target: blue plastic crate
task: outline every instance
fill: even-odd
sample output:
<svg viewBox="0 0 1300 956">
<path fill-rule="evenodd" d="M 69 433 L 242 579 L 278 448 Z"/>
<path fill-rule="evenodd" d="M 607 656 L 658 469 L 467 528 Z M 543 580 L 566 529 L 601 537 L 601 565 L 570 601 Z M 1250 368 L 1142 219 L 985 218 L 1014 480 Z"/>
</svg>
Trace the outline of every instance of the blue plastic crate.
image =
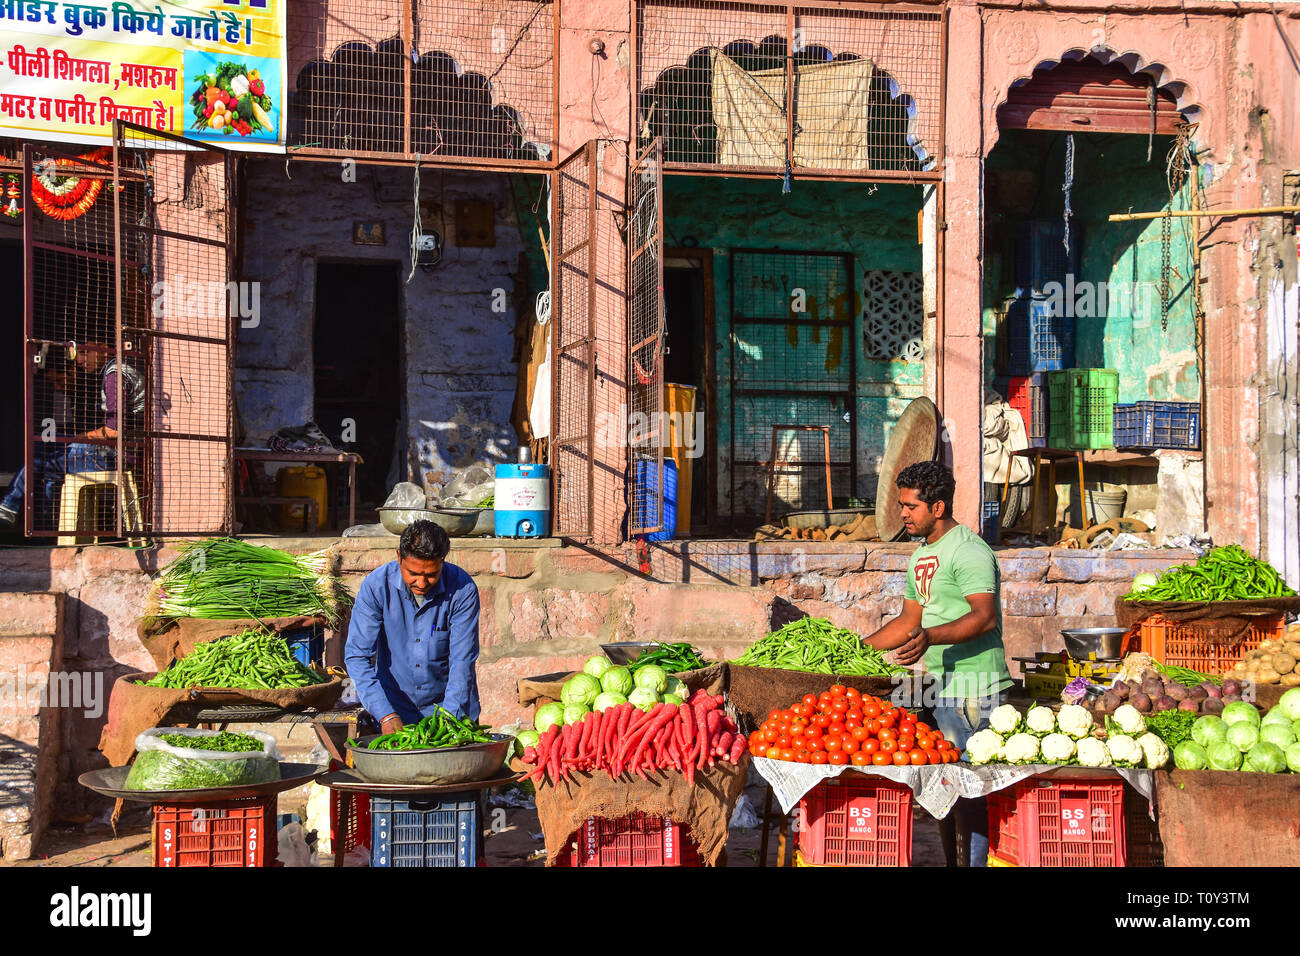
<svg viewBox="0 0 1300 956">
<path fill-rule="evenodd" d="M 638 527 L 660 526 L 660 530 L 643 535 L 647 541 L 658 541 L 671 540 L 675 535 L 677 523 L 678 475 L 676 463 L 671 457 L 665 456 L 663 460 L 663 486 L 661 499 L 658 464 L 652 459 L 638 459 L 635 466 L 636 489 L 634 493 L 635 519 Z"/>
<path fill-rule="evenodd" d="M 324 654 L 324 634 L 322 629 L 317 626 L 290 629 L 282 631 L 281 635 L 289 646 L 291 652 L 296 659 L 305 666 L 311 666 L 314 662 L 323 660 Z"/>
<path fill-rule="evenodd" d="M 483 857 L 483 825 L 478 791 L 450 794 L 447 799 L 432 801 L 390 799 L 371 794 L 370 807 L 371 827 L 370 862 L 371 867 L 475 867 Z"/>
<path fill-rule="evenodd" d="M 1072 223 L 1070 233 L 1070 248 L 1067 254 L 1064 245 L 1064 223 L 1058 219 L 1048 220 L 1029 220 L 1018 223 L 1015 231 L 1014 272 L 1018 295 L 1044 295 L 1046 287 L 1051 283 L 1065 284 L 1067 275 L 1073 274 L 1077 282 L 1080 275 L 1080 253 L 1082 246 L 1082 233 L 1078 226 Z"/>
<path fill-rule="evenodd" d="M 993 545 L 999 543 L 1001 508 L 1001 501 L 997 497 L 990 500 L 984 500 L 982 504 L 982 526 L 981 535 L 988 544 Z"/>
<path fill-rule="evenodd" d="M 1059 370 L 1072 367 L 1074 363 L 1074 318 L 1056 314 L 1057 310 L 1053 300 L 1020 298 L 1012 301 L 1008 307 L 1006 325 L 1008 337 L 1009 371 L 1012 376 L 1027 376 L 1038 372 Z"/>
<path fill-rule="evenodd" d="M 1200 448 L 1201 409 L 1199 403 L 1143 401 L 1131 404 L 1116 405 L 1114 415 L 1114 443 L 1116 448 L 1162 448 L 1196 450 Z"/>
</svg>

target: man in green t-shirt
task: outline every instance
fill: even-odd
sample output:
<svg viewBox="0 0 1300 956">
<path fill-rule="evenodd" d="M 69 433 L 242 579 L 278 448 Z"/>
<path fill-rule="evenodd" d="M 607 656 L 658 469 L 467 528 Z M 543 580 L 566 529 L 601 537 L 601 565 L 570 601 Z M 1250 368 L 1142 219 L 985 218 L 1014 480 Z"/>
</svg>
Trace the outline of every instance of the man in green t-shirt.
<svg viewBox="0 0 1300 956">
<path fill-rule="evenodd" d="M 988 716 L 1012 682 L 1006 666 L 1002 638 L 999 567 L 991 548 L 978 536 L 951 516 L 956 483 L 950 469 L 937 462 L 923 462 L 905 468 L 896 481 L 904 527 L 910 536 L 923 539 L 909 565 L 902 613 L 882 627 L 866 641 L 881 650 L 892 650 L 894 660 L 907 667 L 924 660 L 926 690 L 924 700 L 943 736 L 964 751 L 969 736 L 987 726 Z M 962 800 L 943 822 L 945 852 L 951 865 L 956 860 L 954 819 L 968 835 L 972 866 L 986 866 L 988 844 L 985 800 Z"/>
</svg>

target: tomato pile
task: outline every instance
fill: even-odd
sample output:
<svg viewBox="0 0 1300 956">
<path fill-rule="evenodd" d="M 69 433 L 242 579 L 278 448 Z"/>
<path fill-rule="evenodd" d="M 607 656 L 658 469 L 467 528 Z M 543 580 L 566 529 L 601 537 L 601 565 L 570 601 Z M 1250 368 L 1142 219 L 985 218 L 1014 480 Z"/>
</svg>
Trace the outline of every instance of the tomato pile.
<svg viewBox="0 0 1300 956">
<path fill-rule="evenodd" d="M 863 696 L 854 688 L 836 685 L 820 695 L 809 694 L 789 709 L 771 711 L 763 725 L 748 738 L 748 749 L 756 756 L 802 763 L 863 766 L 918 766 L 956 762 L 961 752 L 937 728 L 933 729 L 906 710 L 874 696 Z"/>
</svg>

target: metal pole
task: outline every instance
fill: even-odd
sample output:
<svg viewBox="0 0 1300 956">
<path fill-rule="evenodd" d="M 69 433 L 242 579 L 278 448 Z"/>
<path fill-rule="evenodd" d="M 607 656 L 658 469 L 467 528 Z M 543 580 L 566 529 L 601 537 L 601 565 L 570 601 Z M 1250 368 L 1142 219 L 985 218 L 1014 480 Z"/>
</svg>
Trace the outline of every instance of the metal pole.
<svg viewBox="0 0 1300 956">
<path fill-rule="evenodd" d="M 1109 222 L 1161 219 L 1167 216 L 1194 218 L 1204 218 L 1300 214 L 1300 206 L 1274 206 L 1240 209 L 1218 210 L 1208 210 L 1194 209 L 1136 213 L 1116 214 L 1108 217 Z"/>
</svg>

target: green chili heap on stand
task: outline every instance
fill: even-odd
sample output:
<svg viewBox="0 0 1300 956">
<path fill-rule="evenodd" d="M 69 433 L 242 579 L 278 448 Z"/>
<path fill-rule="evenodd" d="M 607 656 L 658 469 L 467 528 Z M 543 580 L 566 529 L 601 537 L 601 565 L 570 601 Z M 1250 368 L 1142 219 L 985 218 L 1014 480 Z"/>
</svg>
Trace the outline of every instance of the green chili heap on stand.
<svg viewBox="0 0 1300 956">
<path fill-rule="evenodd" d="M 257 629 L 250 629 L 237 634 L 196 645 L 190 653 L 143 684 L 147 686 L 179 689 L 195 687 L 246 689 L 284 689 L 325 683 L 326 679 L 295 659 L 283 637 Z"/>
<path fill-rule="evenodd" d="M 1138 575 L 1125 601 L 1173 601 L 1202 602 L 1267 599 L 1294 596 L 1296 592 L 1286 585 L 1276 570 L 1267 563 L 1253 558 L 1237 544 L 1214 548 L 1202 555 L 1194 565 L 1176 565 L 1158 577 L 1148 572 Z"/>
<path fill-rule="evenodd" d="M 486 733 L 490 728 L 465 718 L 461 719 L 436 704 L 434 713 L 425 716 L 418 723 L 405 726 L 399 731 L 373 738 L 366 747 L 370 750 L 395 750 L 399 751 L 463 746 L 469 744 L 491 742 L 491 737 Z M 354 738 L 347 742 L 354 747 L 359 744 Z"/>
<path fill-rule="evenodd" d="M 882 652 L 863 643 L 859 635 L 850 630 L 836 627 L 826 618 L 804 618 L 788 624 L 750 646 L 734 663 L 745 666 L 772 668 L 847 676 L 886 676 L 906 672 L 906 668 L 889 663 Z"/>
</svg>

